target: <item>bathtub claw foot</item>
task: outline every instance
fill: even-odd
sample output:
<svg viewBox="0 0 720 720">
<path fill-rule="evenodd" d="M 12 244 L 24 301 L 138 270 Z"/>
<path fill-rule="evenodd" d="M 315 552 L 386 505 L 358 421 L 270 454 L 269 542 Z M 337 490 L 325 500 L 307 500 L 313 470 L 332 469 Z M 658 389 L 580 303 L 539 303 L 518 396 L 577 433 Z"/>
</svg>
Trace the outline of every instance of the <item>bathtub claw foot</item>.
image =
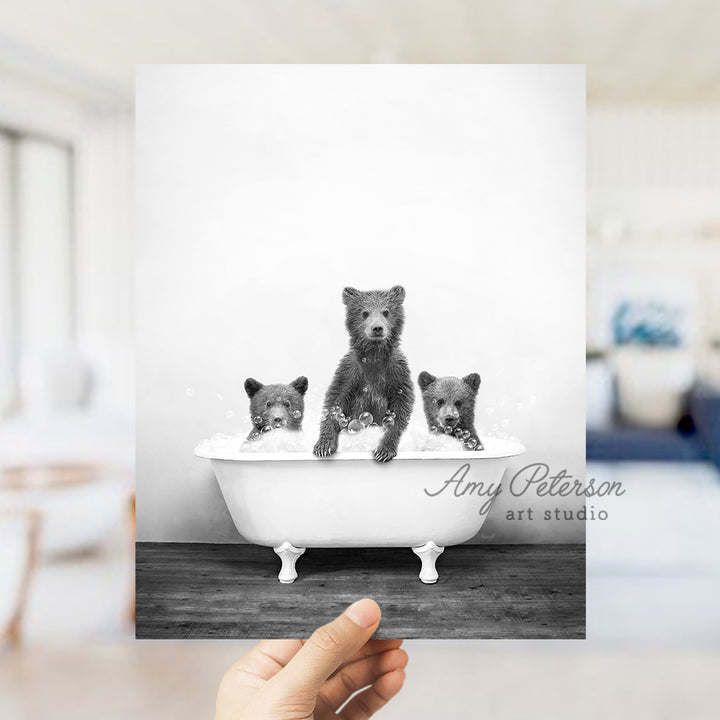
<svg viewBox="0 0 720 720">
<path fill-rule="evenodd" d="M 421 569 L 419 577 L 422 582 L 428 584 L 432 584 L 436 582 L 438 578 L 438 574 L 435 565 L 437 558 L 444 552 L 444 547 L 439 546 L 432 541 L 430 541 L 421 546 L 412 547 L 413 552 L 421 559 Z"/>
<path fill-rule="evenodd" d="M 305 552 L 305 548 L 297 548 L 287 541 L 278 547 L 274 547 L 274 552 L 279 556 L 282 562 L 282 566 L 277 579 L 284 584 L 291 584 L 297 577 L 297 573 L 295 566 L 297 559 Z"/>
</svg>

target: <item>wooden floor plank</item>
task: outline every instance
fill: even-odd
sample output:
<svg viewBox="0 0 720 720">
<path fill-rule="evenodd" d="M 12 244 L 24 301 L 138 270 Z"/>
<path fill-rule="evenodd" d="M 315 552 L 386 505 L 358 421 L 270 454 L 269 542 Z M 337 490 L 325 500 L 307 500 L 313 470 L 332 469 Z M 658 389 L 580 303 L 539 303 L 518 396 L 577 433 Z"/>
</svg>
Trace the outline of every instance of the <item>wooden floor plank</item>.
<svg viewBox="0 0 720 720">
<path fill-rule="evenodd" d="M 425 585 L 418 580 L 420 562 L 408 548 L 308 550 L 297 562 L 298 580 L 287 586 L 276 581 L 280 562 L 270 547 L 236 544 L 138 543 L 136 555 L 137 607 L 136 634 L 138 638 L 244 638 L 305 637 L 319 625 L 330 620 L 354 600 L 368 595 L 378 600 L 384 614 L 378 637 L 430 638 L 585 638 L 585 545 L 465 545 L 447 548 L 437 563 L 440 578 L 435 585 Z"/>
</svg>

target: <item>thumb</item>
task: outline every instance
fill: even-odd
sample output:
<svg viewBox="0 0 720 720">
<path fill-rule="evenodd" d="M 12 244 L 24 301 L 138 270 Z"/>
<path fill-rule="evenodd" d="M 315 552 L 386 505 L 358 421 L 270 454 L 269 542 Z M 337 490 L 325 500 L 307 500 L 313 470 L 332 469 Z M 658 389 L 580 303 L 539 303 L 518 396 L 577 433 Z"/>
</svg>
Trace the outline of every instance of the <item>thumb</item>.
<svg viewBox="0 0 720 720">
<path fill-rule="evenodd" d="M 380 608 L 374 600 L 366 598 L 352 604 L 336 619 L 317 629 L 305 643 L 301 649 L 274 679 L 275 691 L 284 696 L 293 696 L 299 693 L 317 693 L 323 684 L 339 667 L 368 641 L 377 628 L 381 617 Z"/>
</svg>

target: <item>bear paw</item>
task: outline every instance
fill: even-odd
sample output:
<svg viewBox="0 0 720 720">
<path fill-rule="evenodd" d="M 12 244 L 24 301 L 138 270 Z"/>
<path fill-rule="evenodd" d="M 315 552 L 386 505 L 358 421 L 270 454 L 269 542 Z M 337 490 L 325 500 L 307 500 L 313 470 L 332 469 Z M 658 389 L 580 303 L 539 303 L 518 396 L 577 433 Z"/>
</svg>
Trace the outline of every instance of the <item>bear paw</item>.
<svg viewBox="0 0 720 720">
<path fill-rule="evenodd" d="M 374 459 L 378 462 L 387 462 L 393 459 L 397 454 L 397 449 L 383 444 L 382 444 L 374 451 L 373 455 Z"/>
<path fill-rule="evenodd" d="M 314 455 L 321 457 L 327 457 L 332 455 L 337 451 L 338 445 L 338 441 L 337 437 L 321 437 L 314 446 L 313 451 Z"/>
</svg>

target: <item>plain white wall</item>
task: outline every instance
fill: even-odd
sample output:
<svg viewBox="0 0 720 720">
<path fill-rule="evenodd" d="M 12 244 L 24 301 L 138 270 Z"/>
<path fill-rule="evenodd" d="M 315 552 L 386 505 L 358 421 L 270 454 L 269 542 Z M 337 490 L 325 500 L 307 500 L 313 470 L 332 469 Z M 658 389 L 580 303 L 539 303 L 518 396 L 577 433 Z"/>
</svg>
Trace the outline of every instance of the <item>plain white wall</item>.
<svg viewBox="0 0 720 720">
<path fill-rule="evenodd" d="M 78 336 L 83 350 L 92 363 L 97 382 L 95 401 L 100 406 L 112 408 L 124 417 L 135 420 L 134 336 L 134 177 L 134 119 L 132 109 L 120 107 L 107 112 L 97 111 L 90 116 L 76 154 L 77 172 L 77 212 L 78 216 L 76 261 L 78 314 Z"/>
<path fill-rule="evenodd" d="M 530 450 L 522 462 L 541 461 L 584 477 L 585 218 L 585 90 L 583 66 L 314 66 L 139 66 L 136 79 L 138 440 L 137 444 L 138 536 L 140 540 L 230 542 L 239 540 L 207 463 L 192 457 L 196 442 L 217 432 L 234 433 L 249 426 L 243 380 L 250 375 L 267 382 L 289 381 L 301 373 L 310 377 L 310 402 L 319 403 L 337 362 L 347 347 L 341 291 L 346 284 L 368 289 L 403 284 L 407 291 L 404 347 L 415 378 L 422 368 L 438 374 L 482 374 L 477 413 L 481 432 L 507 421 L 504 430 L 520 437 Z M 557 501 L 517 500 L 501 495 L 483 530 L 483 541 L 582 541 L 583 523 L 504 522 L 507 507 L 557 507 Z M 416 402 L 414 421 L 422 422 L 421 404 Z"/>
</svg>

